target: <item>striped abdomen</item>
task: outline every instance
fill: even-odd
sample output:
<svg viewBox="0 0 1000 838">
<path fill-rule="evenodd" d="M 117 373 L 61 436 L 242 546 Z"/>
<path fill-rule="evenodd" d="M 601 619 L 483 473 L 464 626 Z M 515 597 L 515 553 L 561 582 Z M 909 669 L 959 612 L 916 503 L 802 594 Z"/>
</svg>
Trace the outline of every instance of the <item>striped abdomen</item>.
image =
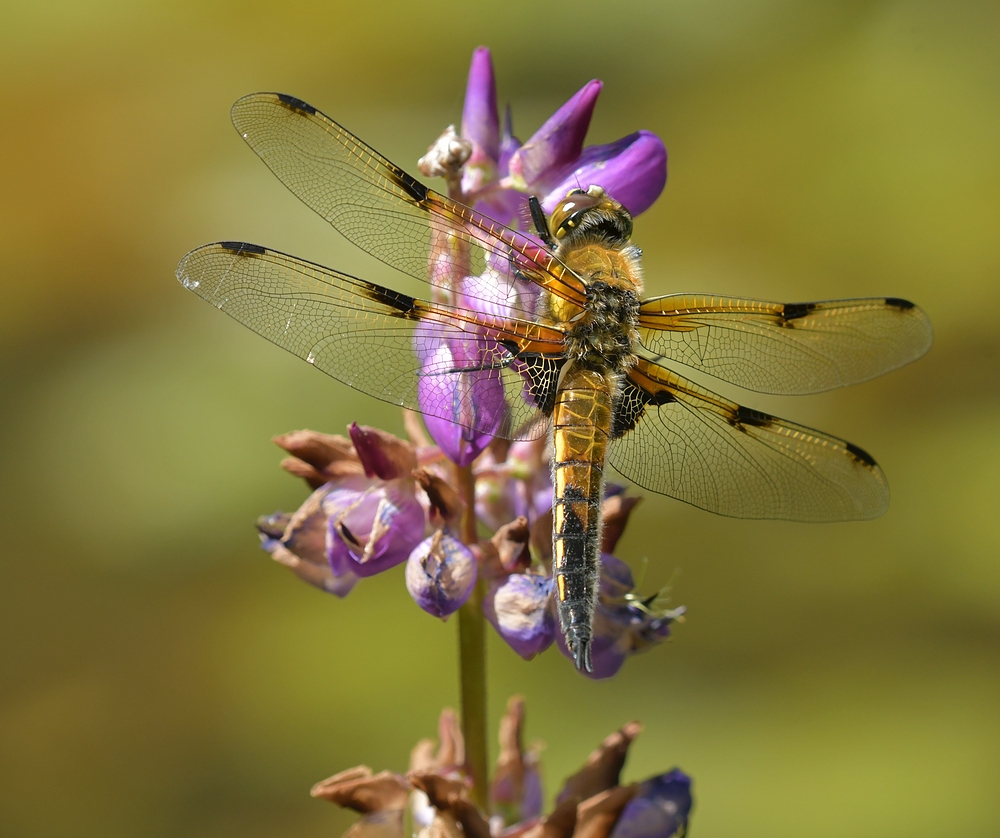
<svg viewBox="0 0 1000 838">
<path fill-rule="evenodd" d="M 554 442 L 553 479 L 554 484 L 553 569 L 557 587 L 561 627 L 578 669 L 591 669 L 590 650 L 593 617 L 599 579 L 601 509 L 603 490 L 603 469 L 611 425 L 611 382 L 606 374 L 591 370 L 570 368 L 563 377 L 556 397 L 553 415 Z"/>
</svg>

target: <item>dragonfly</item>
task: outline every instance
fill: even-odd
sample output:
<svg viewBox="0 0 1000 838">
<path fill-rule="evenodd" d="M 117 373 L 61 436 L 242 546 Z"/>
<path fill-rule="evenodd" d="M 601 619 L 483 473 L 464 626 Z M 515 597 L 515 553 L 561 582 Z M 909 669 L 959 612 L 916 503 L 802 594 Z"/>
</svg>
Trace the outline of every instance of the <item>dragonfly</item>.
<svg viewBox="0 0 1000 838">
<path fill-rule="evenodd" d="M 640 248 L 631 242 L 632 216 L 614 197 L 594 185 L 573 189 L 547 217 L 535 196 L 528 199 L 534 229 L 520 232 L 424 185 L 313 106 L 284 93 L 255 93 L 236 101 L 231 114 L 236 130 L 283 184 L 352 243 L 391 267 L 430 286 L 425 300 L 256 244 L 224 241 L 199 247 L 181 259 L 176 277 L 188 289 L 262 336 L 353 388 L 379 399 L 451 421 L 480 433 L 511 440 L 551 435 L 553 451 L 553 572 L 560 624 L 578 669 L 590 670 L 593 617 L 599 584 L 601 509 L 607 464 L 639 486 L 721 515 L 739 518 L 824 522 L 872 519 L 886 511 L 890 492 L 883 472 L 867 451 L 836 437 L 735 403 L 681 374 L 692 370 L 760 394 L 811 394 L 871 379 L 922 357 L 934 339 L 930 321 L 920 308 L 903 298 L 887 297 L 784 303 L 689 293 L 644 298 Z"/>
</svg>

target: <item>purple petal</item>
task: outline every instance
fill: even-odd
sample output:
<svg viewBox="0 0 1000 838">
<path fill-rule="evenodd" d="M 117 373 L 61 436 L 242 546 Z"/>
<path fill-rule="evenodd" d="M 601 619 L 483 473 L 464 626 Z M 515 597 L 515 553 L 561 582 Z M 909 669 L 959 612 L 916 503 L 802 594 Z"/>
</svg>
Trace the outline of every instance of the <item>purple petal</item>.
<svg viewBox="0 0 1000 838">
<path fill-rule="evenodd" d="M 599 80 L 591 80 L 551 116 L 512 157 L 509 164 L 510 174 L 519 179 L 531 190 L 538 181 L 544 180 L 552 170 L 561 168 L 575 161 L 580 155 L 596 101 L 603 85 Z"/>
<path fill-rule="evenodd" d="M 627 655 L 624 645 L 620 642 L 621 632 L 607 633 L 598 631 L 595 619 L 595 631 L 591 646 L 592 670 L 588 672 L 580 669 L 581 674 L 594 680 L 606 679 L 616 674 L 624 663 Z M 557 638 L 557 645 L 562 654 L 570 660 L 574 660 L 574 656 L 567 644 L 564 635 L 559 631 Z"/>
<path fill-rule="evenodd" d="M 610 838 L 668 838 L 672 836 L 685 835 L 692 806 L 691 778 L 678 768 L 664 774 L 644 781 L 636 794 L 622 812 L 611 833 Z"/>
<path fill-rule="evenodd" d="M 541 816 L 544 808 L 544 793 L 541 776 L 537 763 L 526 765 L 523 786 L 523 794 L 521 804 L 520 820 L 524 822 Z"/>
<path fill-rule="evenodd" d="M 467 84 L 462 121 L 461 136 L 473 143 L 474 149 L 469 164 L 481 163 L 484 158 L 496 163 L 500 151 L 499 124 L 494 73 L 490 51 L 487 47 L 478 47 L 473 53 Z"/>
<path fill-rule="evenodd" d="M 494 588 L 483 602 L 484 614 L 500 635 L 517 654 L 528 660 L 548 648 L 556 635 L 556 622 L 550 607 L 553 585 L 551 578 L 532 573 L 512 575 Z"/>
<path fill-rule="evenodd" d="M 609 553 L 601 552 L 600 582 L 600 596 L 617 600 L 634 589 L 634 579 L 631 569 L 626 563 Z"/>
<path fill-rule="evenodd" d="M 475 197 L 473 208 L 506 226 L 521 228 L 520 220 L 528 214 L 527 195 L 512 189 L 489 189 L 489 184 L 507 175 L 511 158 L 521 146 L 521 142 L 511 134 L 511 115 L 509 105 L 505 114 L 504 125 L 499 144 L 499 156 L 495 170 L 491 172 L 482 171 L 478 172 L 467 165 L 461 186 L 468 195 L 483 189 L 483 197 Z"/>
<path fill-rule="evenodd" d="M 586 190 L 590 185 L 598 185 L 619 202 L 635 217 L 650 207 L 660 195 L 665 185 L 667 176 L 667 155 L 665 147 L 658 136 L 649 131 L 638 131 L 613 143 L 588 147 L 572 165 L 550 175 L 545 182 L 547 194 L 542 203 L 546 212 L 551 213 L 572 189 L 581 188 Z"/>
<path fill-rule="evenodd" d="M 443 619 L 455 612 L 467 601 L 475 585 L 477 574 L 477 563 L 471 551 L 447 531 L 441 531 L 422 541 L 411 553 L 407 561 L 405 577 L 408 591 L 419 606 L 432 615 Z"/>
<path fill-rule="evenodd" d="M 486 370 L 457 373 L 452 370 L 484 363 L 488 342 L 484 340 L 473 338 L 467 341 L 440 341 L 434 354 L 426 354 L 418 384 L 418 400 L 429 433 L 447 457 L 460 466 L 470 465 L 489 444 L 494 434 L 502 428 L 507 409 L 504 387 L 498 371 Z"/>
<path fill-rule="evenodd" d="M 521 141 L 513 135 L 512 120 L 512 113 L 509 104 L 505 109 L 503 128 L 500 139 L 498 161 L 498 169 L 501 174 L 505 174 L 508 172 L 510 161 L 513 156 L 522 145 Z"/>
<path fill-rule="evenodd" d="M 370 489 L 345 508 L 331 513 L 329 521 L 328 559 L 334 572 L 349 570 L 361 577 L 372 576 L 403 562 L 423 537 L 426 524 L 424 511 L 411 491 L 397 481 Z"/>
</svg>

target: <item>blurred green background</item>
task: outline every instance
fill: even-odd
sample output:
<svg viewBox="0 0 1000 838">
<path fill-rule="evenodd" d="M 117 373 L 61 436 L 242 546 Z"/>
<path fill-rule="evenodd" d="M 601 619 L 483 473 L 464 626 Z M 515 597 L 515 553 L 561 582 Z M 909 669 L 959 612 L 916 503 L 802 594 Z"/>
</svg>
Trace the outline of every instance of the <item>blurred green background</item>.
<svg viewBox="0 0 1000 838">
<path fill-rule="evenodd" d="M 651 292 L 708 291 L 787 300 L 890 294 L 919 301 L 936 324 L 936 347 L 916 365 L 850 390 L 797 400 L 744 397 L 748 403 L 839 434 L 874 453 L 893 485 L 891 510 L 875 523 L 819 526 L 727 521 L 657 496 L 645 499 L 619 549 L 652 590 L 675 576 L 674 602 L 690 610 L 674 641 L 630 662 L 611 682 L 588 683 L 555 651 L 525 664 L 490 636 L 489 663 L 494 719 L 511 692 L 528 697 L 528 738 L 543 739 L 549 793 L 604 735 L 633 717 L 646 723 L 625 773 L 630 780 L 679 765 L 696 778 L 695 836 L 983 836 L 1000 834 L 1000 423 L 1000 4 L 859 0 L 659 0 L 555 6 L 510 2 L 487 7 L 385 3 L 6 2 L 0 4 L 2 303 L 0 307 L 0 522 L 5 542 L 0 607 L 0 834 L 7 836 L 336 836 L 351 819 L 307 794 L 312 782 L 357 763 L 403 770 L 411 744 L 433 732 L 440 707 L 456 703 L 455 623 L 440 624 L 411 606 L 399 571 L 366 582 L 342 602 L 301 584 L 256 547 L 255 516 L 299 504 L 304 489 L 280 470 L 271 435 L 303 426 L 339 433 L 350 420 L 400 428 L 396 412 L 329 380 L 184 292 L 172 277 L 178 259 L 197 244 L 222 239 L 251 240 L 382 280 L 387 274 L 296 201 L 241 142 L 227 119 L 231 102 L 251 90 L 281 90 L 307 99 L 409 169 L 446 124 L 459 120 L 468 58 L 480 42 L 493 47 L 501 102 L 511 102 L 522 139 L 590 77 L 606 81 L 589 139 L 602 143 L 644 126 L 662 135 L 671 155 L 665 196 L 636 224 Z"/>
</svg>

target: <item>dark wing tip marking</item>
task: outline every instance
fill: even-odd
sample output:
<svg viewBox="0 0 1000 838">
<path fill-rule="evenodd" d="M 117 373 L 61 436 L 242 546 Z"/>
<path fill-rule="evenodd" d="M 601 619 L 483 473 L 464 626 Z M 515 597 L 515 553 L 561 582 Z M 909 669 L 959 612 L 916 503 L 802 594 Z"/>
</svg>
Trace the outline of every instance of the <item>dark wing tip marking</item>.
<svg viewBox="0 0 1000 838">
<path fill-rule="evenodd" d="M 857 459 L 863 462 L 870 467 L 877 467 L 877 464 L 874 458 L 863 449 L 849 442 L 846 445 L 847 450 Z"/>
<path fill-rule="evenodd" d="M 238 254 L 242 254 L 263 255 L 267 253 L 266 248 L 255 244 L 237 241 L 221 241 L 219 246 L 228 251 Z"/>
<path fill-rule="evenodd" d="M 286 94 L 278 93 L 277 97 L 280 102 L 291 109 L 302 112 L 309 115 L 314 115 L 317 109 L 297 97 Z"/>
<path fill-rule="evenodd" d="M 910 310 L 916 307 L 915 304 L 902 298 L 889 297 L 885 299 L 885 304 L 890 307 L 903 311 Z"/>
<path fill-rule="evenodd" d="M 786 322 L 801 318 L 806 316 L 816 309 L 816 303 L 785 303 L 782 308 L 782 317 Z"/>
</svg>

